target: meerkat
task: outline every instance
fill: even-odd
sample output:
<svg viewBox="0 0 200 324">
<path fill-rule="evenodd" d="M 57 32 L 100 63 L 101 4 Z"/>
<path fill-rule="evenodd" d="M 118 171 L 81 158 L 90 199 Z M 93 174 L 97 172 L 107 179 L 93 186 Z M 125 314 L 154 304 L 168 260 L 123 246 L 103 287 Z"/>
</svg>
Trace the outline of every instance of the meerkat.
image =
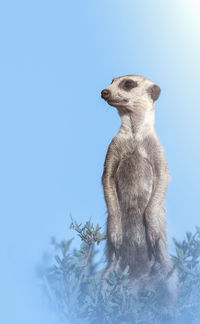
<svg viewBox="0 0 200 324">
<path fill-rule="evenodd" d="M 110 143 L 105 160 L 102 181 L 108 213 L 107 224 L 107 246 L 108 266 L 102 278 L 106 279 L 111 271 L 122 272 L 128 265 L 131 278 L 135 279 L 147 277 L 152 280 L 153 276 L 158 277 L 158 271 L 164 279 L 171 270 L 172 265 L 167 252 L 166 218 L 165 203 L 168 185 L 171 178 L 164 150 L 155 131 L 155 102 L 159 97 L 161 91 L 160 87 L 148 79 L 138 75 L 129 75 L 113 79 L 111 85 L 101 92 L 101 96 L 110 105 L 117 108 L 122 123 L 119 132 Z M 176 280 L 174 275 L 174 279 L 168 282 L 168 290 L 175 290 Z"/>
</svg>

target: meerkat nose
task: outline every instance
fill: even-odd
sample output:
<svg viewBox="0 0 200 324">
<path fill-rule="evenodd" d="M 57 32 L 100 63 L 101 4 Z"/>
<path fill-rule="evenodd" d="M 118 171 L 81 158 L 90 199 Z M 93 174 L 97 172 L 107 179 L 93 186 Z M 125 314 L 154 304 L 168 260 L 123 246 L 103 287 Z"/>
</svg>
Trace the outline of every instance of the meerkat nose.
<svg viewBox="0 0 200 324">
<path fill-rule="evenodd" d="M 106 100 L 109 98 L 111 93 L 110 94 L 110 90 L 106 89 L 104 89 L 103 91 L 102 89 L 101 96 L 102 98 Z"/>
</svg>

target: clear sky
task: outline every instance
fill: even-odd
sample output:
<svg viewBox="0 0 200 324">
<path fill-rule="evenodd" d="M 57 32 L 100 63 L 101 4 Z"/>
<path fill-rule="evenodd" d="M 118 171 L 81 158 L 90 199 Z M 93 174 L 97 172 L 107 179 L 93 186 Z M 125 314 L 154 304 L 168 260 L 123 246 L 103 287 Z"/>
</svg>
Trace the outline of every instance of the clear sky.
<svg viewBox="0 0 200 324">
<path fill-rule="evenodd" d="M 109 143 L 119 129 L 120 120 L 115 109 L 107 105 L 100 97 L 100 91 L 109 84 L 114 76 L 129 74 L 141 74 L 151 79 L 161 87 L 162 93 L 156 105 L 156 128 L 166 152 L 172 177 L 167 202 L 169 239 L 173 236 L 182 239 L 186 230 L 194 230 L 195 224 L 200 225 L 199 213 L 200 155 L 199 145 L 200 131 L 200 106 L 199 101 L 200 89 L 200 1 L 196 0 L 150 0 L 69 1 L 65 0 L 54 1 L 50 0 L 11 1 L 7 0 L 0 3 L 0 86 L 1 198 L 1 292 L 1 323 L 10 324 L 53 323 L 52 316 L 44 309 L 35 277 L 35 265 L 40 262 L 43 251 L 48 250 L 50 238 L 53 234 L 59 239 L 74 236 L 68 228 L 70 223 L 70 213 L 78 222 L 84 222 L 91 216 L 93 221 L 104 226 L 106 219 L 106 211 L 101 184 L 101 178 L 106 151 Z"/>
</svg>

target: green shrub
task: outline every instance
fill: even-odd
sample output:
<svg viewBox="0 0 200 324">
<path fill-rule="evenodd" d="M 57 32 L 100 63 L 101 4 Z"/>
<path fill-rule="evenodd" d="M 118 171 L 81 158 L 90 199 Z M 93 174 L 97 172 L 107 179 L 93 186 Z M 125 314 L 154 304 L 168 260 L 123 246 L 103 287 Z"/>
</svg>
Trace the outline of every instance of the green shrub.
<svg viewBox="0 0 200 324">
<path fill-rule="evenodd" d="M 72 221 L 71 227 L 77 232 L 81 239 L 81 245 L 79 250 L 71 248 L 72 239 L 57 243 L 55 239 L 52 239 L 52 243 L 56 252 L 54 264 L 48 265 L 45 260 L 38 269 L 43 287 L 48 297 L 52 307 L 56 310 L 59 317 L 60 323 L 68 322 L 75 324 L 83 323 L 88 324 L 130 324 L 160 324 L 169 323 L 184 324 L 188 323 L 193 324 L 200 324 L 200 265 L 199 261 L 200 251 L 200 229 L 196 228 L 196 233 L 186 233 L 186 237 L 182 242 L 178 242 L 174 239 L 176 254 L 171 256 L 179 277 L 179 290 L 178 299 L 172 316 L 166 311 L 166 307 L 160 303 L 157 291 L 149 290 L 145 290 L 136 295 L 130 288 L 128 277 L 128 267 L 121 276 L 114 272 L 111 275 L 108 281 L 108 289 L 106 295 L 101 286 L 101 278 L 102 270 L 98 270 L 99 264 L 95 262 L 95 256 L 97 252 L 97 247 L 102 241 L 106 239 L 106 236 L 100 232 L 101 229 L 99 225 L 95 226 L 89 221 L 83 226 Z"/>
</svg>

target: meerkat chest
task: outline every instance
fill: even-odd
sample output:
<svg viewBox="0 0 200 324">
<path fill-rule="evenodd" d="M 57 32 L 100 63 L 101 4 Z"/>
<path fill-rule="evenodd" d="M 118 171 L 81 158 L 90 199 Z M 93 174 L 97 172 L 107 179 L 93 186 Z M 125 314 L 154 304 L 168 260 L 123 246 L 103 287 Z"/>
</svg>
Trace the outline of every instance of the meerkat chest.
<svg viewBox="0 0 200 324">
<path fill-rule="evenodd" d="M 131 137 L 127 138 L 122 136 L 117 140 L 119 140 L 120 150 L 119 162 L 114 176 L 118 189 L 119 195 L 128 198 L 132 192 L 132 196 L 138 197 L 139 196 L 144 196 L 149 200 L 149 195 L 152 189 L 153 181 L 153 172 L 150 157 L 142 141 L 138 141 Z"/>
<path fill-rule="evenodd" d="M 124 143 L 124 145 L 122 145 L 123 149 L 121 152 L 119 161 L 115 176 L 118 178 L 130 179 L 132 177 L 136 180 L 137 177 L 137 183 L 144 183 L 150 177 L 152 177 L 152 165 L 150 159 L 146 150 L 142 145 L 138 147 L 137 143 L 127 144 L 129 143 Z"/>
<path fill-rule="evenodd" d="M 134 155 L 138 157 L 141 160 L 147 160 L 151 159 L 149 158 L 147 150 L 143 144 L 143 142 L 142 141 L 137 139 L 130 133 L 126 133 L 128 132 L 124 133 L 119 133 L 116 138 L 116 143 L 118 148 L 119 154 L 119 160 L 122 160 Z"/>
</svg>

